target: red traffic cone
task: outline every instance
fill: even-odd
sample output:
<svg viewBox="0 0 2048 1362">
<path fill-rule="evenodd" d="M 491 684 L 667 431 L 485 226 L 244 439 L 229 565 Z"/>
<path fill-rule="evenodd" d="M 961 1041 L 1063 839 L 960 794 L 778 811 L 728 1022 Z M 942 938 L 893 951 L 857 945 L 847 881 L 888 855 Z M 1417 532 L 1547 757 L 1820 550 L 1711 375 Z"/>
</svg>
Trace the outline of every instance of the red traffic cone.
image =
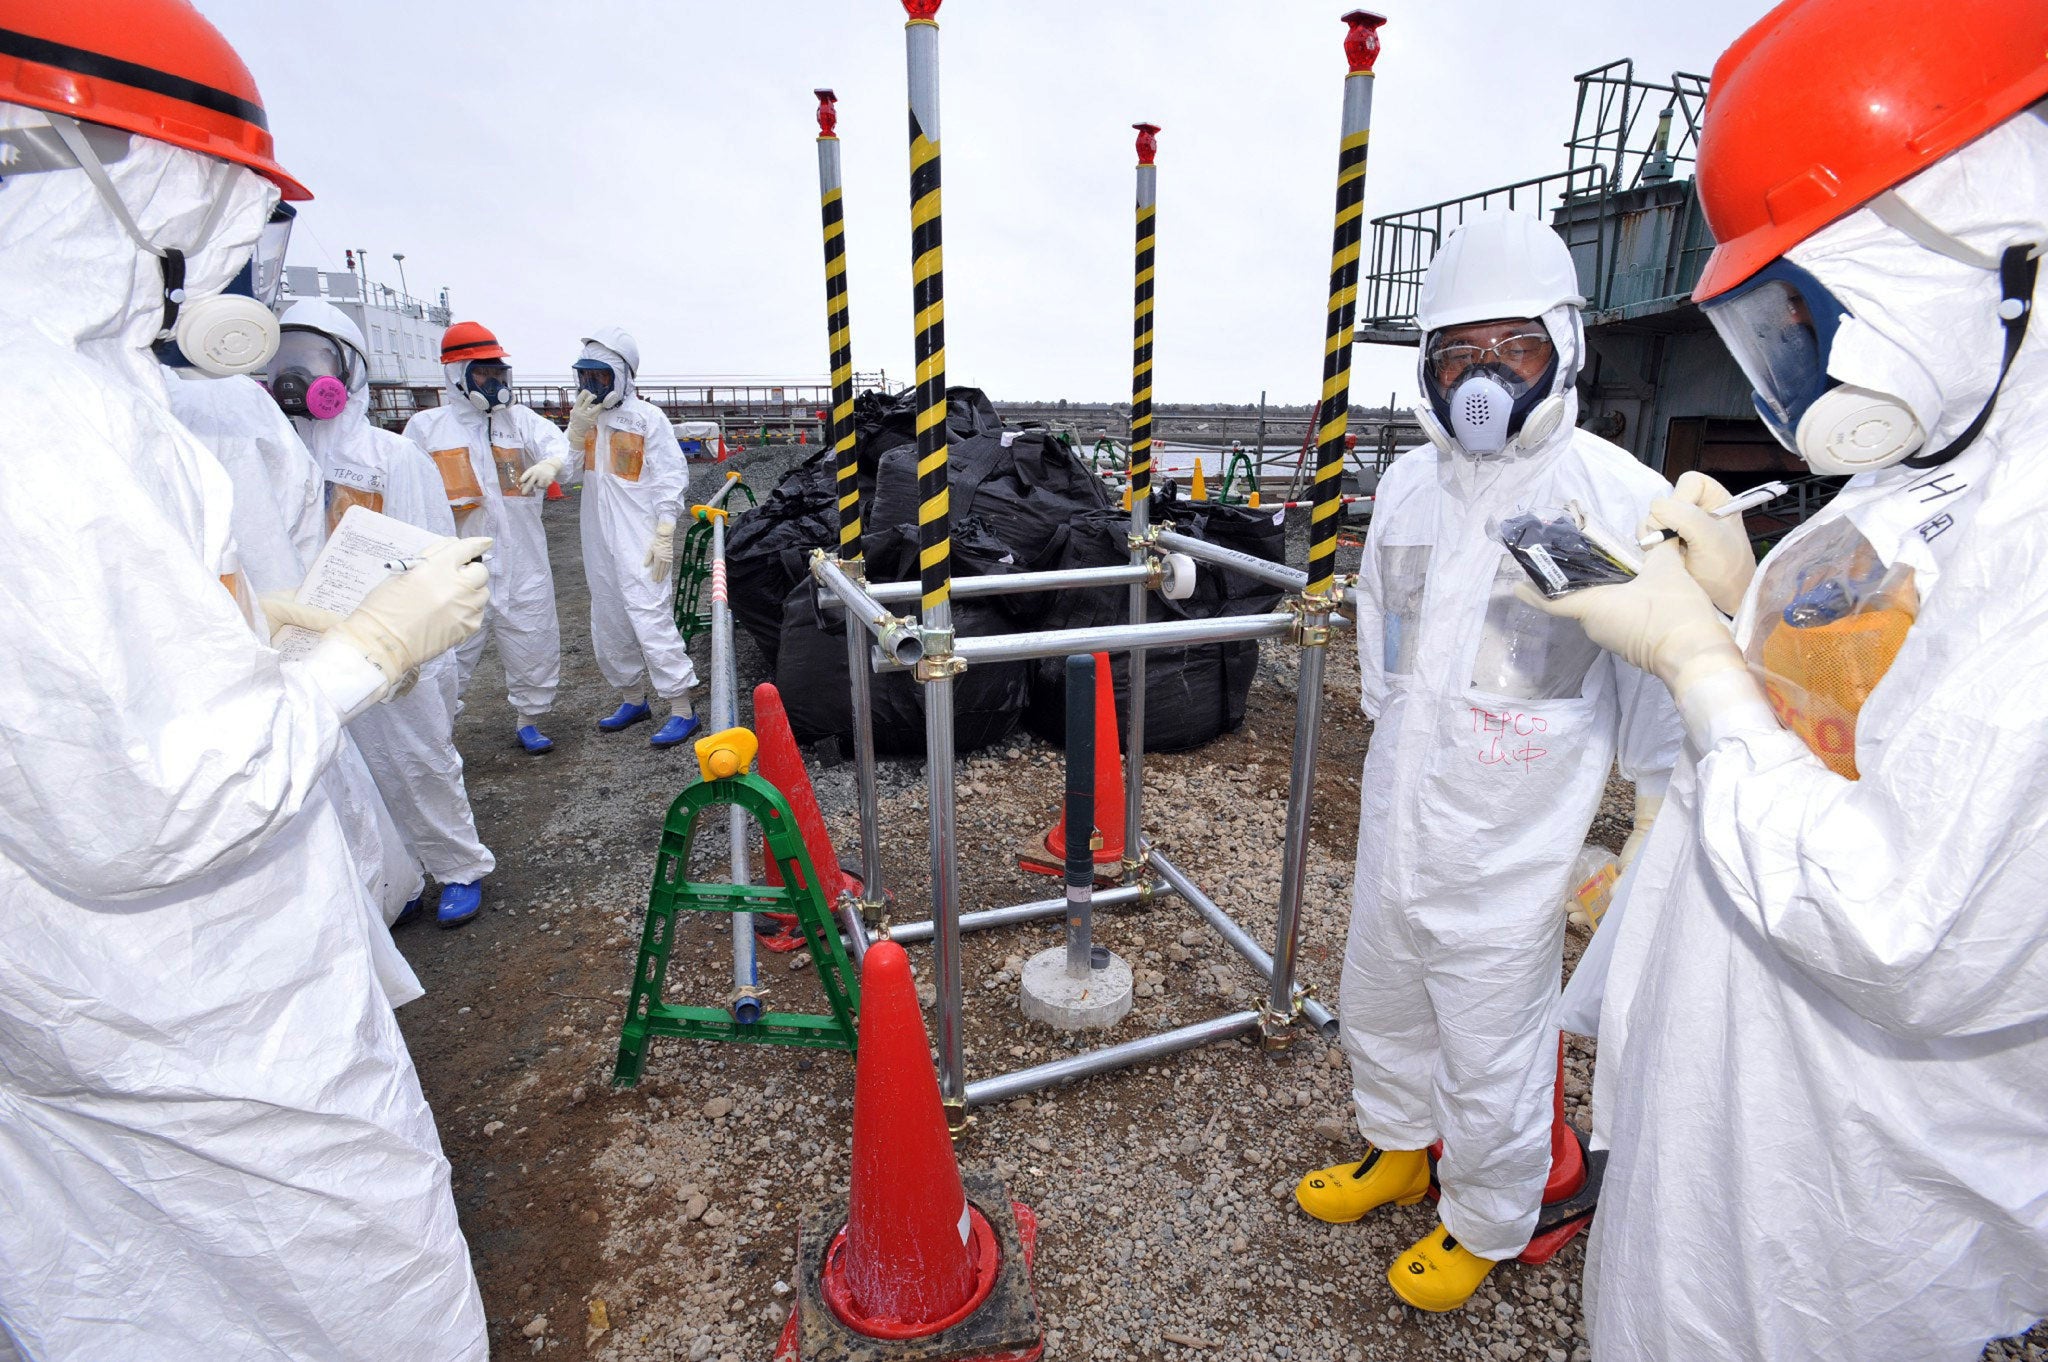
<svg viewBox="0 0 2048 1362">
<path fill-rule="evenodd" d="M 861 894 L 861 877 L 847 872 L 840 865 L 778 691 L 772 683 L 762 681 L 754 691 L 754 731 L 759 742 L 756 770 L 782 793 L 792 809 L 829 908 L 836 904 L 843 893 Z M 768 885 L 783 883 L 772 856 L 764 856 Z"/>
<path fill-rule="evenodd" d="M 822 1250 L 799 1243 L 799 1299 L 776 1352 L 777 1361 L 858 1355 L 847 1346 L 864 1339 L 899 1341 L 890 1357 L 1029 1362 L 1042 1354 L 1043 1342 L 1028 1276 L 1027 1232 L 1035 1244 L 1035 1216 L 1003 1195 L 994 1204 L 1010 1213 L 996 1225 L 970 1200 L 954 1155 L 907 957 L 900 945 L 884 941 L 872 946 L 864 960 L 854 1101 L 851 1187 L 842 1226 Z M 986 1178 L 972 1180 L 987 1198 Z"/>
<path fill-rule="evenodd" d="M 1536 1229 L 1518 1261 L 1534 1265 L 1546 1262 L 1589 1225 L 1597 1203 L 1605 1154 L 1588 1155 L 1582 1135 L 1566 1119 L 1564 1108 L 1565 1073 L 1563 1039 L 1560 1034 L 1558 1065 L 1553 1097 L 1553 1121 L 1551 1131 L 1551 1161 Z"/>
<path fill-rule="evenodd" d="M 1110 661 L 1107 653 L 1096 653 L 1095 754 L 1095 832 L 1100 832 L 1101 844 L 1092 855 L 1096 866 L 1120 866 L 1125 852 L 1125 805 L 1123 761 L 1120 749 Z M 1046 835 L 1019 855 L 1019 868 L 1036 873 L 1063 876 L 1068 834 L 1063 813 Z"/>
<path fill-rule="evenodd" d="M 551 481 L 545 496 L 545 500 L 554 501 L 564 499 L 565 494 L 558 481 Z"/>
</svg>

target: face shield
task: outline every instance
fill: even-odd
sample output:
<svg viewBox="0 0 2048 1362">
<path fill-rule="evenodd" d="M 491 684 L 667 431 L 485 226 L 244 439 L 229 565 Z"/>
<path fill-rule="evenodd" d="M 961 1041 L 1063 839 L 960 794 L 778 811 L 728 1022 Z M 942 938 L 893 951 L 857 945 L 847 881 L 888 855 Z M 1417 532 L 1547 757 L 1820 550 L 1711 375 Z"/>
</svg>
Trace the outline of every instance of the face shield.
<svg viewBox="0 0 2048 1362">
<path fill-rule="evenodd" d="M 489 411 L 502 409 L 510 405 L 512 400 L 512 369 L 503 359 L 479 359 L 463 364 L 459 386 L 480 410 Z"/>
<path fill-rule="evenodd" d="M 611 365 L 600 359 L 579 359 L 573 366 L 579 391 L 587 393 L 600 403 L 611 394 L 616 384 L 616 376 Z"/>
<path fill-rule="evenodd" d="M 296 213 L 291 204 L 279 200 L 257 241 L 250 262 L 228 291 L 246 293 L 273 311 L 277 306 L 288 245 Z"/>
<path fill-rule="evenodd" d="M 363 359 L 351 347 L 321 331 L 295 327 L 285 328 L 269 372 L 269 388 L 280 409 L 290 416 L 329 421 L 344 412 L 350 392 L 362 386 L 368 377 Z"/>
<path fill-rule="evenodd" d="M 1837 382 L 1828 375 L 1828 360 L 1838 328 L 1850 312 L 1810 272 L 1780 258 L 1737 288 L 1700 306 L 1753 387 L 1753 401 L 1760 417 L 1784 446 L 1798 452 L 1797 432 L 1802 416 Z"/>
</svg>

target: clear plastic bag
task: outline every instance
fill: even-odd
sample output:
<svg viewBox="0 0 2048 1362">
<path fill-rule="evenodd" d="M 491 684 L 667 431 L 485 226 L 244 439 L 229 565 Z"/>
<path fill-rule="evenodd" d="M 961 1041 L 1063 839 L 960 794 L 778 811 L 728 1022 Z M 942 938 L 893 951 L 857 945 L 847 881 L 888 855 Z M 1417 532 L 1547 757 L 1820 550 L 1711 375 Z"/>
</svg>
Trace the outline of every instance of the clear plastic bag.
<svg viewBox="0 0 2048 1362">
<path fill-rule="evenodd" d="M 1610 905 L 1614 886 L 1619 877 L 1619 862 L 1615 854 L 1600 846 L 1589 844 L 1581 849 L 1572 865 L 1563 906 L 1569 922 L 1595 929 Z"/>
<path fill-rule="evenodd" d="M 1917 615 L 1919 599 L 1912 568 L 1902 565 L 1886 566 L 1855 525 L 1844 516 L 1803 536 L 1767 568 L 1757 596 L 1754 627 L 1745 654 L 1775 713 L 1832 771 L 1856 780 L 1855 731 L 1860 709 L 1891 666 Z"/>
<path fill-rule="evenodd" d="M 1640 560 L 1601 527 L 1591 522 L 1574 502 L 1556 512 L 1527 512 L 1504 518 L 1495 526 L 1495 534 L 1545 598 L 1555 599 L 1589 587 L 1627 582 L 1637 574 Z"/>
</svg>

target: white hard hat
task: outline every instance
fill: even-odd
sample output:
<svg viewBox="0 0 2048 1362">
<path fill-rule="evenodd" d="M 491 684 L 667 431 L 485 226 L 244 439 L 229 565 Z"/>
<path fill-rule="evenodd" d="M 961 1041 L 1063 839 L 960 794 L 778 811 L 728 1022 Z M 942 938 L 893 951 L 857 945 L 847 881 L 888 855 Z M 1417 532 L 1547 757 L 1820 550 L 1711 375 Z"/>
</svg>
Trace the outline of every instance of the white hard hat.
<svg viewBox="0 0 2048 1362">
<path fill-rule="evenodd" d="M 631 335 L 622 328 L 611 326 L 598 329 L 580 339 L 582 343 L 600 345 L 618 354 L 625 362 L 629 375 L 636 375 L 641 362 L 637 343 Z"/>
<path fill-rule="evenodd" d="M 1534 216 L 1492 209 L 1470 219 L 1446 239 L 1427 268 L 1416 310 L 1417 323 L 1425 335 L 1449 327 L 1502 318 L 1536 318 L 1559 306 L 1584 307 L 1572 254 L 1557 233 Z"/>
</svg>

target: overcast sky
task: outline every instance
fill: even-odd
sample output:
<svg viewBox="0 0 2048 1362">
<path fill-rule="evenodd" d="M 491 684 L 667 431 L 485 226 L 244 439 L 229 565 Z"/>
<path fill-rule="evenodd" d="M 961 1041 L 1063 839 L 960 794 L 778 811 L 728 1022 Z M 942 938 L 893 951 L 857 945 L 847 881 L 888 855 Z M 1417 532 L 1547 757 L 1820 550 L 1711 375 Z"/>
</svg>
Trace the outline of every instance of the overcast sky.
<svg viewBox="0 0 2048 1362">
<path fill-rule="evenodd" d="M 449 288 L 456 315 L 492 326 L 528 375 L 565 373 L 584 331 L 610 322 L 636 334 L 648 375 L 818 377 L 827 370 L 812 88 L 839 93 L 855 367 L 907 380 L 912 365 L 903 12 L 894 0 L 593 0 L 483 5 L 362 0 L 332 7 L 264 0 L 197 0 L 247 61 L 266 99 L 281 161 L 317 195 L 300 213 L 291 262 L 341 270 L 344 247 L 367 250 L 372 280 L 397 284 L 396 250 L 416 296 Z M 1156 395 L 1161 401 L 1311 401 L 1319 383 L 1345 32 L 1338 0 L 948 0 L 941 12 L 948 378 L 1006 398 L 1125 399 L 1129 390 L 1133 121 L 1161 123 Z M 1567 0 L 1551 4 L 1386 0 L 1366 197 L 1367 218 L 1564 168 L 1577 72 L 1625 56 L 1657 80 L 1677 69 L 1705 72 L 1766 0 Z M 1354 395 L 1362 404 L 1411 387 L 1412 352 L 1359 347 Z"/>
</svg>

